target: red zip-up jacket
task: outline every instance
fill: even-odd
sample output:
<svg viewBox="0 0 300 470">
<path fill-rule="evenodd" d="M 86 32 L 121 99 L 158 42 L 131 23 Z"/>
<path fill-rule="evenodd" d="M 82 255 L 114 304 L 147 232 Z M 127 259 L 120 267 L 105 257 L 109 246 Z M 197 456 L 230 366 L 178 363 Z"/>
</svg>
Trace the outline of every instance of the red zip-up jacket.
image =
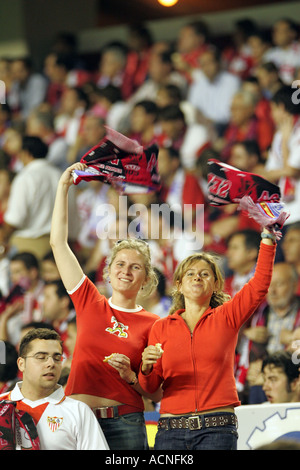
<svg viewBox="0 0 300 470">
<path fill-rule="evenodd" d="M 149 392 L 153 392 L 163 383 L 163 396 L 159 413 L 186 414 L 224 407 L 231 406 L 235 407 L 240 405 L 236 388 L 234 374 L 234 365 L 235 351 L 239 329 L 263 300 L 268 290 L 272 275 L 276 246 L 270 246 L 262 243 L 254 276 L 231 300 L 216 308 L 208 308 L 198 321 L 192 334 L 181 316 L 183 310 L 179 310 L 172 315 L 159 320 L 152 325 L 148 345 L 154 345 L 161 342 L 164 353 L 154 366 L 150 374 L 146 376 L 139 371 L 139 380 L 141 387 Z"/>
</svg>

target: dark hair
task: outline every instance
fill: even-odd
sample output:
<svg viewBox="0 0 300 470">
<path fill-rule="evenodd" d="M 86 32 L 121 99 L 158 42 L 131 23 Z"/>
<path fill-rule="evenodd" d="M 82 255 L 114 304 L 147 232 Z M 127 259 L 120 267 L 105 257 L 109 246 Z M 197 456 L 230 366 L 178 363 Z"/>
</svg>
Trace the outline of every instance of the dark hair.
<svg viewBox="0 0 300 470">
<path fill-rule="evenodd" d="M 62 31 L 58 33 L 54 40 L 54 46 L 58 43 L 62 43 L 66 46 L 72 50 L 76 50 L 78 43 L 77 45 L 78 42 L 76 37 L 75 34 L 66 31 Z"/>
<path fill-rule="evenodd" d="M 246 249 L 250 250 L 252 249 L 256 249 L 258 254 L 261 240 L 261 236 L 260 233 L 254 230 L 250 229 L 245 229 L 243 230 L 239 230 L 230 235 L 228 239 L 228 243 L 234 236 L 240 235 L 244 236 L 244 241 Z"/>
<path fill-rule="evenodd" d="M 300 106 L 296 104 L 293 103 L 292 94 L 293 96 L 294 91 L 295 90 L 290 87 L 292 86 L 283 86 L 272 96 L 271 101 L 277 105 L 283 105 L 285 111 L 292 115 L 296 115 L 300 114 Z"/>
<path fill-rule="evenodd" d="M 294 363 L 292 359 L 292 353 L 285 351 L 278 351 L 274 353 L 269 355 L 263 360 L 262 367 L 262 373 L 267 365 L 279 368 L 281 368 L 287 377 L 289 385 L 291 382 L 299 377 L 299 365 Z"/>
<path fill-rule="evenodd" d="M 255 37 L 259 39 L 260 39 L 261 42 L 267 44 L 271 44 L 272 42 L 270 31 L 266 30 L 262 30 L 256 29 L 251 33 L 249 37 Z"/>
<path fill-rule="evenodd" d="M 279 74 L 279 70 L 275 63 L 273 62 L 266 62 L 261 64 L 257 67 L 260 69 L 262 69 L 269 73 L 274 73 Z"/>
<path fill-rule="evenodd" d="M 159 114 L 159 119 L 162 121 L 168 121 L 181 120 L 185 123 L 185 118 L 184 114 L 179 105 L 168 105 L 160 109 Z"/>
<path fill-rule="evenodd" d="M 39 137 L 35 136 L 24 136 L 22 140 L 22 150 L 27 151 L 33 158 L 38 159 L 42 159 L 46 158 L 48 151 L 48 147 Z"/>
<path fill-rule="evenodd" d="M 64 53 L 55 53 L 54 51 L 54 54 L 56 54 L 56 59 L 55 64 L 60 67 L 64 68 L 67 72 L 71 71 L 74 67 L 74 57 L 72 54 Z"/>
<path fill-rule="evenodd" d="M 46 340 L 55 340 L 59 342 L 61 346 L 61 349 L 63 344 L 59 334 L 54 330 L 52 330 L 46 327 L 47 328 L 38 328 L 30 330 L 22 339 L 19 348 L 19 357 L 25 357 L 29 351 L 30 349 L 30 344 L 33 340 L 37 339 Z"/>
<path fill-rule="evenodd" d="M 256 140 L 249 139 L 247 140 L 241 141 L 237 141 L 232 145 L 239 145 L 243 147 L 246 151 L 248 155 L 254 154 L 257 155 L 258 161 L 260 163 L 264 163 L 263 157 L 262 157 L 260 149 L 258 144 Z"/>
<path fill-rule="evenodd" d="M 242 83 L 244 84 L 245 83 L 259 84 L 258 78 L 255 76 L 251 75 L 249 76 L 245 78 L 244 78 Z"/>
<path fill-rule="evenodd" d="M 208 25 L 204 22 L 200 20 L 198 21 L 193 21 L 187 24 L 186 26 L 193 29 L 196 34 L 205 38 L 205 40 L 208 40 L 210 34 Z"/>
<path fill-rule="evenodd" d="M 10 342 L 4 341 L 3 344 L 4 344 L 5 356 L 5 362 L 4 364 L 0 364 L 0 382 L 6 382 L 12 380 L 13 380 L 17 377 L 18 369 L 17 362 L 18 354 L 16 348 Z"/>
<path fill-rule="evenodd" d="M 107 99 L 109 102 L 113 104 L 119 101 L 122 101 L 122 94 L 120 88 L 110 84 L 105 87 L 101 88 L 96 88 L 95 91 L 96 95 L 100 96 Z"/>
<path fill-rule="evenodd" d="M 154 270 L 156 274 L 158 281 L 157 287 L 157 291 L 159 295 L 161 298 L 165 296 L 166 294 L 166 278 L 165 276 L 158 268 L 154 267 Z"/>
<path fill-rule="evenodd" d="M 275 24 L 281 22 L 283 22 L 287 24 L 291 30 L 292 30 L 296 33 L 300 32 L 299 31 L 299 27 L 297 23 L 289 18 L 284 17 L 277 20 Z"/>
<path fill-rule="evenodd" d="M 160 88 L 160 90 L 165 90 L 170 98 L 177 101 L 179 104 L 182 99 L 182 92 L 180 88 L 176 85 L 169 83 L 168 84 L 162 85 Z"/>
<path fill-rule="evenodd" d="M 172 50 L 166 50 L 157 54 L 157 55 L 160 59 L 163 64 L 166 64 L 170 66 L 173 66 L 172 54 Z"/>
<path fill-rule="evenodd" d="M 33 253 L 29 252 L 21 252 L 16 254 L 11 257 L 10 261 L 19 261 L 23 263 L 25 265 L 26 269 L 37 268 L 35 269 L 39 270 L 39 263 L 37 258 Z"/>
<path fill-rule="evenodd" d="M 256 29 L 256 24 L 253 20 L 248 18 L 244 18 L 244 19 L 237 20 L 235 23 L 235 28 L 240 31 L 244 34 L 245 38 L 248 38 Z"/>
<path fill-rule="evenodd" d="M 42 261 L 50 260 L 51 261 L 55 262 L 55 260 L 54 255 L 52 250 L 51 250 L 45 254 L 42 259 Z"/>
<path fill-rule="evenodd" d="M 134 106 L 134 108 L 138 107 L 142 107 L 146 113 L 147 114 L 152 114 L 156 116 L 157 116 L 158 112 L 158 108 L 156 104 L 156 103 L 151 100 L 144 100 L 137 102 Z"/>
<path fill-rule="evenodd" d="M 133 24 L 129 25 L 129 33 L 138 37 L 143 40 L 147 48 L 153 45 L 153 38 L 152 34 L 148 28 L 145 25 L 141 24 Z"/>
<path fill-rule="evenodd" d="M 84 90 L 84 89 L 78 86 L 73 86 L 75 87 L 69 87 L 69 89 L 74 91 L 76 94 L 79 101 L 83 101 L 84 102 L 86 107 L 90 106 L 89 105 L 89 101 L 88 96 Z"/>
<path fill-rule="evenodd" d="M 53 286 L 56 288 L 55 291 L 59 299 L 66 297 L 69 299 L 69 309 L 72 309 L 73 307 L 73 302 L 72 302 L 70 297 L 66 290 L 66 289 L 61 279 L 57 280 L 46 281 L 44 286 Z"/>
</svg>

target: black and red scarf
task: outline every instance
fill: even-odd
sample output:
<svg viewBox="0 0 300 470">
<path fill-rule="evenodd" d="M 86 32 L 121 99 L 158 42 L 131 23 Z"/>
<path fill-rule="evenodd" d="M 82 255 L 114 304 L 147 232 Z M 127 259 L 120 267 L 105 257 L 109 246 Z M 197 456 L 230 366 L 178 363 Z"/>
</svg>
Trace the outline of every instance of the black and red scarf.
<svg viewBox="0 0 300 470">
<path fill-rule="evenodd" d="M 157 165 L 158 157 L 158 146 L 154 144 L 145 149 L 137 142 L 106 126 L 106 135 L 99 143 L 92 148 L 79 160 L 88 167 L 83 171 L 73 170 L 74 185 L 76 185 L 81 181 L 99 180 L 111 185 L 121 194 L 144 193 L 158 191 L 160 188 L 160 178 Z"/>
<path fill-rule="evenodd" d="M 280 201 L 281 195 L 279 187 L 256 174 L 243 171 L 214 159 L 208 160 L 208 198 L 211 205 L 217 206 L 234 203 L 238 204 L 238 209 L 246 211 L 251 218 L 255 219 L 257 223 L 275 233 L 278 240 L 281 238 L 281 230 L 289 215 L 285 210 L 285 205 Z"/>
</svg>

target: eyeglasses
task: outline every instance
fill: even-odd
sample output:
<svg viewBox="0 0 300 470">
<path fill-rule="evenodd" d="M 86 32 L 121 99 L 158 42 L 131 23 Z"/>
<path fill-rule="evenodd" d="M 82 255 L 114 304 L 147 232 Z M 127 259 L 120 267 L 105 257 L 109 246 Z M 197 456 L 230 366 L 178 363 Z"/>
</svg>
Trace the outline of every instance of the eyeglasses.
<svg viewBox="0 0 300 470">
<path fill-rule="evenodd" d="M 52 355 L 47 353 L 42 352 L 38 352 L 33 355 L 29 356 L 25 356 L 24 358 L 33 358 L 38 361 L 42 363 L 44 363 L 48 361 L 49 357 L 51 357 L 52 358 L 54 362 L 58 364 L 62 362 L 63 358 L 63 355 L 59 353 L 56 353 Z"/>
</svg>

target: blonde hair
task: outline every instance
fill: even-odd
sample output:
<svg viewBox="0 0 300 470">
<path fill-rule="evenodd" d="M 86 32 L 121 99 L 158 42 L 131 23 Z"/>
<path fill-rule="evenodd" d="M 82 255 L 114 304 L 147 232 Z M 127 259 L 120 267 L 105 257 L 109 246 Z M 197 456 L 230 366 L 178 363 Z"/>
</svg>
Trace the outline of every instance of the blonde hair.
<svg viewBox="0 0 300 470">
<path fill-rule="evenodd" d="M 174 284 L 174 288 L 172 294 L 172 305 L 169 312 L 170 316 L 178 310 L 185 309 L 185 302 L 183 294 L 178 291 L 177 286 L 179 282 L 180 284 L 184 275 L 193 263 L 197 261 L 204 261 L 208 263 L 212 270 L 218 287 L 216 291 L 213 294 L 210 301 L 210 306 L 214 308 L 231 299 L 230 295 L 223 292 L 224 283 L 224 279 L 222 275 L 221 271 L 217 262 L 219 260 L 214 256 L 207 253 L 196 253 L 191 255 L 182 261 L 177 267 L 173 277 Z"/>
<path fill-rule="evenodd" d="M 121 240 L 116 242 L 107 261 L 106 265 L 104 269 L 104 278 L 107 279 L 109 278 L 109 270 L 116 256 L 120 251 L 125 249 L 134 250 L 141 254 L 143 258 L 144 262 L 144 266 L 146 274 L 147 283 L 142 289 L 141 295 L 145 296 L 150 294 L 158 284 L 158 279 L 156 274 L 151 264 L 151 258 L 150 249 L 148 243 L 141 239 L 128 238 L 128 239 Z"/>
</svg>

